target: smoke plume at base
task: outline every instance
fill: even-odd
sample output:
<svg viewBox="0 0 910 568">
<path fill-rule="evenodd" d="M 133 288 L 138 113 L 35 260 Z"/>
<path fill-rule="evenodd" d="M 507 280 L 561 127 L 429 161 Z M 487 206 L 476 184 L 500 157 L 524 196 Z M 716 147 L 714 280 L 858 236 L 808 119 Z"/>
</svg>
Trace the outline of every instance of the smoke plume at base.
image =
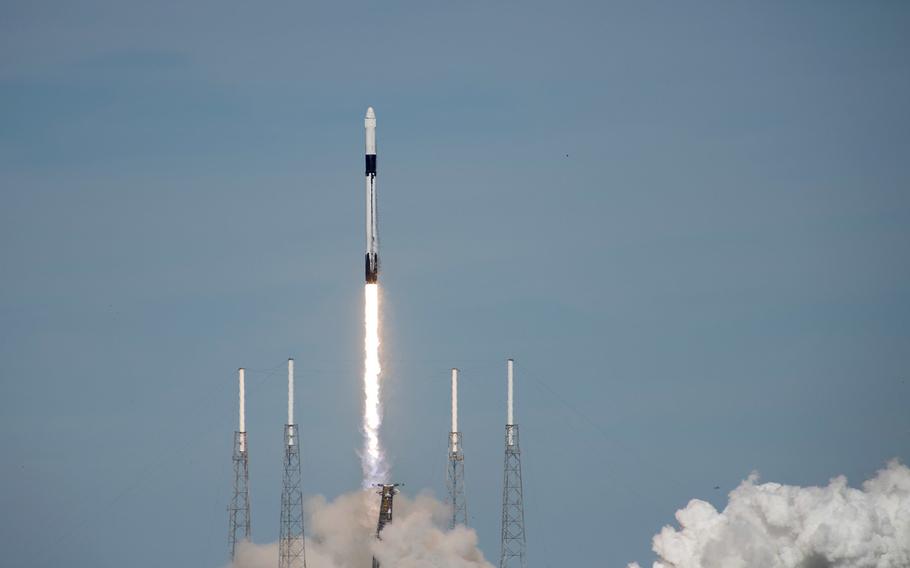
<svg viewBox="0 0 910 568">
<path fill-rule="evenodd" d="M 308 568 L 362 568 L 370 566 L 374 554 L 382 565 L 400 568 L 414 568 L 430 566 L 441 568 L 493 568 L 477 547 L 477 539 L 475 530 L 459 525 L 451 530 L 445 528 L 451 514 L 448 506 L 428 495 L 422 493 L 412 500 L 403 494 L 395 497 L 395 515 L 392 523 L 384 529 L 381 542 L 375 539 L 378 497 L 375 491 L 363 490 L 342 495 L 330 502 L 320 495 L 307 501 L 306 559 Z M 258 544 L 245 542 L 238 544 L 236 559 L 228 568 L 273 568 L 278 565 L 278 543 Z"/>
<path fill-rule="evenodd" d="M 758 474 L 751 475 L 729 494 L 729 504 L 720 512 L 707 502 L 695 498 L 675 515 L 681 529 L 666 526 L 653 539 L 653 550 L 659 557 L 652 568 L 905 568 L 910 566 L 910 469 L 893 460 L 858 489 L 848 487 L 846 477 L 834 477 L 826 487 L 803 487 L 769 483 L 758 484 Z M 640 568 L 636 562 L 628 568 Z"/>
</svg>

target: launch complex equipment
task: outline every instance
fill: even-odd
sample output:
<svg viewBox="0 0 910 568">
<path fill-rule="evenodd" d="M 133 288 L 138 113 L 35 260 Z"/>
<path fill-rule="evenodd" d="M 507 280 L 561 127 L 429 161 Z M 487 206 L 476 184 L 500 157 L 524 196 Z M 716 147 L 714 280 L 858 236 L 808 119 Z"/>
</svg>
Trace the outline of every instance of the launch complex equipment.
<svg viewBox="0 0 910 568">
<path fill-rule="evenodd" d="M 458 428 L 458 369 L 452 368 L 451 373 L 452 405 L 452 426 L 449 434 L 448 453 L 448 462 L 446 472 L 447 489 L 448 491 L 447 500 L 452 509 L 452 513 L 449 524 L 450 528 L 454 528 L 458 524 L 467 525 L 467 518 L 464 473 L 463 437 Z"/>
<path fill-rule="evenodd" d="M 376 484 L 380 489 L 377 493 L 381 495 L 380 508 L 378 518 L 376 534 L 376 538 L 381 540 L 381 533 L 385 526 L 393 520 L 393 504 L 394 496 L 399 492 L 398 488 L 404 484 L 393 483 L 395 484 Z M 379 568 L 380 565 L 377 559 L 373 556 L 372 564 L 372 568 Z"/>
<path fill-rule="evenodd" d="M 302 493 L 299 440 L 297 425 L 294 421 L 294 361 L 291 357 L 288 361 L 288 414 L 287 423 L 284 427 L 284 469 L 281 502 L 280 536 L 279 541 L 279 568 L 306 568 Z"/>
<path fill-rule="evenodd" d="M 240 367 L 238 371 L 239 393 L 239 420 L 238 431 L 234 431 L 233 458 L 234 480 L 232 501 L 228 507 L 229 519 L 229 550 L 231 561 L 235 558 L 236 547 L 239 541 L 249 541 L 251 536 L 249 482 L 249 470 L 247 436 L 245 428 L 245 394 L 244 369 Z"/>
<path fill-rule="evenodd" d="M 503 484 L 500 568 L 526 568 L 526 543 L 523 504 L 523 495 L 518 425 L 514 422 L 513 404 L 514 398 L 513 373 L 514 359 L 507 359 L 507 421 L 505 431 L 505 446 Z"/>
<path fill-rule="evenodd" d="M 373 483 L 386 478 L 388 473 L 379 438 L 382 413 L 380 390 L 378 283 L 380 269 L 376 183 L 377 179 L 376 118 L 373 107 L 368 107 L 365 117 L 366 249 L 365 254 L 365 304 L 364 431 L 365 435 L 363 467 L 365 488 L 378 487 L 381 498 L 375 538 L 380 541 L 382 531 L 393 519 L 393 500 L 402 484 Z M 284 469 L 281 505 L 279 548 L 279 568 L 306 568 L 301 480 L 299 427 L 294 421 L 294 359 L 288 359 L 288 417 L 284 429 Z M 514 421 L 513 404 L 513 360 L 508 358 L 507 407 L 503 484 L 500 568 L 526 568 L 526 542 L 523 503 L 522 473 L 518 426 Z M 234 481 L 233 496 L 229 507 L 229 548 L 231 561 L 235 560 L 237 544 L 251 539 L 248 448 L 245 424 L 245 401 L 244 368 L 239 370 L 239 428 L 234 433 L 233 456 Z M 467 524 L 467 514 L 464 475 L 463 437 L 458 425 L 458 369 L 452 369 L 452 423 L 448 439 L 447 487 L 452 512 L 450 527 Z M 371 568 L 379 568 L 379 561 L 373 556 Z"/>
</svg>

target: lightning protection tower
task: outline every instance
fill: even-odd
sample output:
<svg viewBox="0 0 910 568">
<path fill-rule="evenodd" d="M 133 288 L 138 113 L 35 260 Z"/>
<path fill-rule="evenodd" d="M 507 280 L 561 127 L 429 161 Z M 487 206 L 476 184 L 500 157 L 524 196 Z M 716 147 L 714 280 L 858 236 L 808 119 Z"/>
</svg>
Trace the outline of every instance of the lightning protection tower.
<svg viewBox="0 0 910 568">
<path fill-rule="evenodd" d="M 451 373 L 452 405 L 452 426 L 449 434 L 447 475 L 448 503 L 452 508 L 452 515 L 450 519 L 450 528 L 454 528 L 458 524 L 467 525 L 467 518 L 464 473 L 463 437 L 458 428 L 458 369 L 453 368 Z"/>
<path fill-rule="evenodd" d="M 251 536 L 249 486 L 249 472 L 247 438 L 245 427 L 245 396 L 244 369 L 238 369 L 239 390 L 239 430 L 234 432 L 233 457 L 234 481 L 232 501 L 228 507 L 229 519 L 229 545 L 230 559 L 234 561 L 237 543 L 241 541 L 248 541 Z"/>
<path fill-rule="evenodd" d="M 293 417 L 294 385 L 294 359 L 288 359 L 288 414 L 287 423 L 284 428 L 284 463 L 283 486 L 281 500 L 281 511 L 279 549 L 279 568 L 306 568 L 305 554 L 304 529 L 301 482 L 301 475 L 299 445 L 299 433 Z"/>
<path fill-rule="evenodd" d="M 376 538 L 381 541 L 381 534 L 386 525 L 392 521 L 393 515 L 393 501 L 394 497 L 398 492 L 398 488 L 401 484 L 395 483 L 393 484 L 379 484 L 375 485 L 381 489 L 377 493 L 381 495 L 381 499 L 376 534 Z M 380 563 L 374 556 L 372 560 L 372 568 L 380 568 Z"/>
<path fill-rule="evenodd" d="M 510 358 L 507 362 L 507 421 L 505 431 L 505 448 L 503 484 L 500 568 L 526 567 L 526 542 L 524 521 L 521 461 L 518 425 L 514 422 L 513 405 L 514 398 L 513 373 L 514 361 Z"/>
</svg>

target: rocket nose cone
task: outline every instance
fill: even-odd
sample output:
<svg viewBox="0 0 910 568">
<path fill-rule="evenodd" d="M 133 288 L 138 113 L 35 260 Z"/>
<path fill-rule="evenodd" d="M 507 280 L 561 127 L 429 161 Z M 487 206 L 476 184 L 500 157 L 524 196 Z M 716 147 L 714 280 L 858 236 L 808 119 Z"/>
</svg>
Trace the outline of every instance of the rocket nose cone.
<svg viewBox="0 0 910 568">
<path fill-rule="evenodd" d="M 373 107 L 368 107 L 367 111 L 366 112 L 366 118 L 371 119 L 375 119 L 375 115 Z"/>
</svg>

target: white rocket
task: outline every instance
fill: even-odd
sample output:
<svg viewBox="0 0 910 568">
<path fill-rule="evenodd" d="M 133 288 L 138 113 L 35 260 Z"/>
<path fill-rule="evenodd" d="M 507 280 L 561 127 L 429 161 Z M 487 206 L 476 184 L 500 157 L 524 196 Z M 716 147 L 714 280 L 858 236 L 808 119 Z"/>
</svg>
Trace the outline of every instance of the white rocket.
<svg viewBox="0 0 910 568">
<path fill-rule="evenodd" d="M 378 283 L 379 270 L 378 237 L 376 184 L 376 119 L 373 107 L 368 107 L 365 118 L 366 150 L 365 155 L 366 201 L 366 240 L 365 273 L 366 283 Z"/>
</svg>

